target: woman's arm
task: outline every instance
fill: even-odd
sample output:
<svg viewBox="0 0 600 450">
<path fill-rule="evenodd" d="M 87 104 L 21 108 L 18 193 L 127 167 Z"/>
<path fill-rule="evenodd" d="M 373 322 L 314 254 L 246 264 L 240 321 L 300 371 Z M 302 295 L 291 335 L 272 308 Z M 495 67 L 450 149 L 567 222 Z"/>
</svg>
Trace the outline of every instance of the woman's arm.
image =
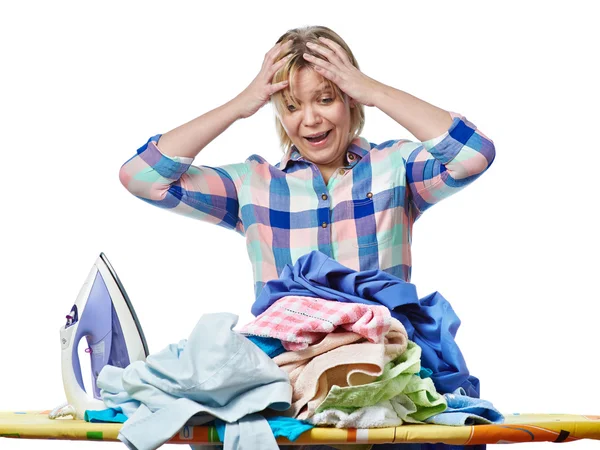
<svg viewBox="0 0 600 450">
<path fill-rule="evenodd" d="M 176 156 L 188 158 L 195 158 L 201 150 L 222 133 L 233 123 L 240 118 L 242 109 L 238 97 L 223 105 L 204 114 L 164 134 L 160 138 L 160 142 L 159 147 L 162 153 L 167 156 Z"/>
<path fill-rule="evenodd" d="M 273 75 L 280 69 L 288 59 L 279 57 L 290 47 L 291 41 L 287 41 L 284 45 L 278 43 L 265 54 L 263 64 L 258 74 L 245 90 L 232 100 L 221 106 L 166 133 L 161 136 L 159 146 L 162 153 L 167 156 L 176 156 L 190 158 L 195 158 L 202 149 L 223 132 L 237 119 L 250 117 L 269 101 L 272 94 L 286 87 L 288 81 L 272 84 Z"/>
<path fill-rule="evenodd" d="M 266 53 L 260 72 L 245 90 L 231 101 L 192 120 L 163 135 L 152 136 L 121 168 L 119 175 L 121 183 L 130 193 L 151 204 L 194 218 L 217 224 L 244 233 L 243 225 L 239 214 L 238 191 L 244 177 L 250 170 L 250 162 L 219 167 L 197 166 L 190 165 L 200 151 L 238 119 L 250 117 L 268 101 L 273 93 L 284 88 L 288 84 L 284 82 L 272 84 L 273 75 L 286 61 L 285 57 L 275 62 L 286 49 L 287 44 L 277 44 Z"/>
<path fill-rule="evenodd" d="M 403 91 L 394 88 L 377 82 L 377 86 L 373 92 L 373 105 L 388 115 L 411 133 L 420 141 L 426 141 L 441 135 L 448 130 L 452 122 L 452 118 L 449 112 L 428 103 Z"/>
<path fill-rule="evenodd" d="M 304 53 L 304 58 L 313 63 L 316 71 L 334 83 L 355 102 L 368 106 L 376 106 L 413 134 L 420 142 L 412 142 L 404 140 L 386 142 L 381 145 L 398 148 L 405 162 L 408 189 L 419 214 L 433 204 L 461 189 L 473 181 L 486 170 L 496 157 L 494 143 L 478 130 L 476 126 L 459 114 L 446 111 L 406 93 L 379 82 L 367 76 L 354 66 L 341 46 L 326 38 L 319 38 L 323 45 L 313 45 L 309 47 L 322 55 L 325 59 L 316 57 L 308 53 Z"/>
<path fill-rule="evenodd" d="M 342 47 L 332 40 L 322 37 L 320 39 L 322 45 L 307 44 L 311 50 L 315 51 L 322 55 L 324 60 L 308 53 L 303 53 L 304 58 L 313 64 L 317 72 L 334 83 L 353 100 L 366 106 L 375 106 L 384 112 L 414 135 L 420 141 L 426 141 L 440 135 L 446 131 L 452 123 L 452 118 L 448 112 L 415 97 L 407 93 L 386 85 L 367 76 L 355 67 Z"/>
<path fill-rule="evenodd" d="M 407 183 L 413 203 L 417 209 L 417 217 L 432 205 L 457 192 L 471 183 L 490 167 L 495 157 L 494 143 L 462 115 L 441 109 L 407 93 L 373 80 L 376 86 L 373 91 L 373 106 L 377 107 L 409 131 L 421 142 L 398 141 L 399 149 L 405 160 Z"/>
<path fill-rule="evenodd" d="M 394 141 L 389 145 L 397 147 L 404 160 L 406 169 L 406 180 L 412 202 L 417 209 L 417 216 L 434 204 L 462 189 L 471 183 L 489 168 L 495 158 L 495 147 L 493 142 L 465 117 L 455 112 L 448 112 L 452 122 L 447 130 L 434 138 L 421 142 L 413 142 L 405 140 Z"/>
<path fill-rule="evenodd" d="M 244 233 L 243 225 L 239 215 L 238 190 L 245 175 L 250 170 L 249 163 L 233 164 L 221 167 L 195 166 L 191 165 L 193 159 L 188 157 L 166 156 L 156 145 L 161 136 L 157 135 L 150 138 L 143 146 L 138 149 L 135 155 L 122 165 L 119 174 L 120 181 L 131 194 L 148 203 L 185 216 L 215 224 Z"/>
</svg>

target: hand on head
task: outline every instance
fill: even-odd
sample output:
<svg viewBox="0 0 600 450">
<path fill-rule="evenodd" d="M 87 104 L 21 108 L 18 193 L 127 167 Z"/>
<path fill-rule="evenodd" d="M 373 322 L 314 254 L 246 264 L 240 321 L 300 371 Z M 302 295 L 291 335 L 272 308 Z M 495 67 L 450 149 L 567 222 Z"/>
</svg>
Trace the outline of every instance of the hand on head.
<svg viewBox="0 0 600 450">
<path fill-rule="evenodd" d="M 277 60 L 279 56 L 289 50 L 291 47 L 292 40 L 289 40 L 284 43 L 278 43 L 269 50 L 265 55 L 261 70 L 255 78 L 245 90 L 235 98 L 240 101 L 240 117 L 245 118 L 250 117 L 269 101 L 272 94 L 288 87 L 288 81 L 286 80 L 273 84 L 272 81 L 275 74 L 289 59 L 292 55 Z"/>
<path fill-rule="evenodd" d="M 322 57 L 317 57 L 308 53 L 303 54 L 304 59 L 314 64 L 316 72 L 328 79 L 335 84 L 355 102 L 368 106 L 373 106 L 374 102 L 372 98 L 378 84 L 379 83 L 362 73 L 358 68 L 354 66 L 348 55 L 342 47 L 337 43 L 330 39 L 319 37 L 320 46 L 309 41 L 306 45 L 314 52 L 318 53 Z"/>
</svg>

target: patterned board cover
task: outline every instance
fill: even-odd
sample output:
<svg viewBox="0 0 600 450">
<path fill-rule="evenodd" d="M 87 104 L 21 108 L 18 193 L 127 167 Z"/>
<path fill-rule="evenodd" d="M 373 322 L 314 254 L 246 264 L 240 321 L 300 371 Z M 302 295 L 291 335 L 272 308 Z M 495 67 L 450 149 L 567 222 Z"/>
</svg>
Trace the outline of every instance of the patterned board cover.
<svg viewBox="0 0 600 450">
<path fill-rule="evenodd" d="M 543 441 L 560 442 L 569 442 L 581 439 L 591 439 L 600 440 L 600 416 L 556 414 L 505 414 L 505 423 L 500 425 L 453 426 L 427 425 L 404 425 L 396 427 L 374 429 L 342 429 L 318 427 L 308 431 L 292 443 L 283 437 L 276 440 L 281 444 L 390 443 L 395 442 L 438 442 L 450 444 L 495 444 Z M 0 437 L 36 439 L 91 440 L 115 441 L 122 424 L 99 424 L 65 418 L 50 421 L 47 416 L 49 411 L 0 412 Z M 215 428 L 210 426 L 185 426 L 168 442 L 175 444 L 201 444 L 220 443 Z"/>
</svg>

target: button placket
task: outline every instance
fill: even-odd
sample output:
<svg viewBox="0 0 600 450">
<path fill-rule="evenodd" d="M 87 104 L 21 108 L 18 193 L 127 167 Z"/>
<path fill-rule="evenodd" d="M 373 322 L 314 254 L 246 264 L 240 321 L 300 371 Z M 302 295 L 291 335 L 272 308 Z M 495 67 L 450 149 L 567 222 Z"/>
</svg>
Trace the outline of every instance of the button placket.
<svg viewBox="0 0 600 450">
<path fill-rule="evenodd" d="M 323 229 L 327 228 L 331 220 L 331 210 L 330 208 L 331 204 L 329 196 L 327 190 L 321 192 L 320 196 L 322 200 L 319 203 L 319 209 L 323 212 L 320 215 L 320 219 L 321 223 L 320 224 Z"/>
</svg>

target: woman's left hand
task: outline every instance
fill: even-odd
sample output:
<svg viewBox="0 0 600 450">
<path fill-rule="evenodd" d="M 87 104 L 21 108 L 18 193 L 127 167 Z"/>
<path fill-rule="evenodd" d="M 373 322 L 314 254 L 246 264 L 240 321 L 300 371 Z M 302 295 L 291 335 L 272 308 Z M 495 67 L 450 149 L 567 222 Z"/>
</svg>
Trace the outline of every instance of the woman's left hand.
<svg viewBox="0 0 600 450">
<path fill-rule="evenodd" d="M 317 58 L 305 52 L 303 56 L 306 60 L 314 64 L 317 72 L 337 85 L 340 89 L 357 102 L 367 106 L 374 106 L 374 101 L 373 96 L 381 84 L 375 80 L 367 76 L 354 66 L 352 64 L 348 56 L 344 50 L 340 45 L 329 39 L 320 37 L 321 45 L 317 45 L 307 42 L 307 46 L 312 50 L 324 56 L 326 59 Z"/>
</svg>

